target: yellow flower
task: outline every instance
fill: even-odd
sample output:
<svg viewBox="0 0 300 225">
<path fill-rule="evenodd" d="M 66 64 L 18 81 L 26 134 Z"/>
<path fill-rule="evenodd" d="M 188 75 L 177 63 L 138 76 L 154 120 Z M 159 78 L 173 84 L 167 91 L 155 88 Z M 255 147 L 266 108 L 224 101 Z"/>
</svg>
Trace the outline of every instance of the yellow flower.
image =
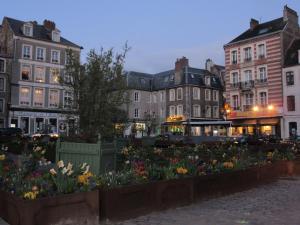
<svg viewBox="0 0 300 225">
<path fill-rule="evenodd" d="M 273 157 L 273 153 L 272 152 L 268 152 L 267 155 L 267 159 L 272 159 Z"/>
<path fill-rule="evenodd" d="M 32 200 L 36 199 L 36 198 L 39 193 L 38 191 L 32 191 L 24 193 L 23 197 L 26 199 L 28 199 Z"/>
<path fill-rule="evenodd" d="M 180 167 L 176 169 L 177 173 L 180 174 L 186 174 L 188 171 L 186 168 Z"/>
<path fill-rule="evenodd" d="M 3 154 L 1 155 L 0 156 L 0 161 L 6 160 L 5 159 L 5 155 Z"/>
<path fill-rule="evenodd" d="M 85 185 L 87 185 L 90 177 L 91 177 L 94 175 L 90 172 L 88 172 L 82 175 L 79 175 L 77 180 L 78 182 L 79 183 Z"/>
<path fill-rule="evenodd" d="M 58 169 L 59 168 L 63 168 L 64 166 L 64 162 L 61 160 L 57 162 Z"/>
<path fill-rule="evenodd" d="M 69 171 L 72 170 L 73 166 L 70 162 L 69 162 L 67 166 L 67 170 Z"/>
<path fill-rule="evenodd" d="M 212 162 L 213 165 L 216 165 L 217 164 L 217 160 L 215 158 Z"/>
<path fill-rule="evenodd" d="M 224 162 L 223 165 L 224 168 L 230 169 L 234 168 L 234 164 L 231 162 Z"/>
</svg>

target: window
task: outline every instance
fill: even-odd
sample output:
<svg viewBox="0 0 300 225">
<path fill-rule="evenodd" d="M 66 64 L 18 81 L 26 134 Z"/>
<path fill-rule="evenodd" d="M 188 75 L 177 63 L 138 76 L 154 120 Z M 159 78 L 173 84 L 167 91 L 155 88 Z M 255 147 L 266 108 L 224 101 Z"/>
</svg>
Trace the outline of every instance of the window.
<svg viewBox="0 0 300 225">
<path fill-rule="evenodd" d="M 231 52 L 231 60 L 232 64 L 237 64 L 237 51 L 235 50 Z"/>
<path fill-rule="evenodd" d="M 65 91 L 64 94 L 64 107 L 67 108 L 71 108 L 71 107 L 73 103 L 73 93 L 70 91 Z"/>
<path fill-rule="evenodd" d="M 286 84 L 289 85 L 294 85 L 294 73 L 291 71 L 287 72 L 286 73 Z"/>
<path fill-rule="evenodd" d="M 205 106 L 205 116 L 207 117 L 211 117 L 211 106 Z"/>
<path fill-rule="evenodd" d="M 0 72 L 3 73 L 5 72 L 5 60 L 4 59 L 0 59 Z"/>
<path fill-rule="evenodd" d="M 171 101 L 175 101 L 175 90 L 174 89 L 170 89 L 169 94 L 169 100 Z"/>
<path fill-rule="evenodd" d="M 239 96 L 237 95 L 233 95 L 232 98 L 232 106 L 233 110 L 238 110 L 239 108 Z"/>
<path fill-rule="evenodd" d="M 169 115 L 172 116 L 176 115 L 176 107 L 174 106 L 170 106 L 169 110 L 170 109 Z"/>
<path fill-rule="evenodd" d="M 290 111 L 295 111 L 295 96 L 287 96 L 287 110 Z"/>
<path fill-rule="evenodd" d="M 218 118 L 219 116 L 219 107 L 217 106 L 213 106 L 213 118 Z"/>
<path fill-rule="evenodd" d="M 59 73 L 59 69 L 55 68 L 50 68 L 50 83 L 54 84 L 58 84 L 59 82 L 59 78 L 60 74 Z"/>
<path fill-rule="evenodd" d="M 177 88 L 177 100 L 182 100 L 182 93 L 183 89 L 181 88 Z"/>
<path fill-rule="evenodd" d="M 249 93 L 245 94 L 245 104 L 247 109 L 245 110 L 251 110 L 251 106 L 253 105 L 253 94 L 252 93 Z"/>
<path fill-rule="evenodd" d="M 25 36 L 32 36 L 33 34 L 33 28 L 31 24 L 24 24 L 23 28 L 23 32 Z"/>
<path fill-rule="evenodd" d="M 205 89 L 205 99 L 206 101 L 210 101 L 211 99 L 211 93 L 210 89 Z"/>
<path fill-rule="evenodd" d="M 193 116 L 196 117 L 201 117 L 201 110 L 200 105 L 193 105 Z"/>
<path fill-rule="evenodd" d="M 56 50 L 51 50 L 51 62 L 54 63 L 59 63 L 60 61 L 60 52 Z"/>
<path fill-rule="evenodd" d="M 43 61 L 45 61 L 45 56 L 46 52 L 45 48 L 37 47 L 36 50 L 36 60 Z"/>
<path fill-rule="evenodd" d="M 244 62 L 251 61 L 252 57 L 251 52 L 251 47 L 246 47 L 248 48 L 244 48 L 244 61 L 246 61 Z"/>
<path fill-rule="evenodd" d="M 134 92 L 134 100 L 135 102 L 139 102 L 139 92 L 135 91 L 137 92 Z"/>
<path fill-rule="evenodd" d="M 0 99 L 0 113 L 3 113 L 4 111 L 4 99 Z"/>
<path fill-rule="evenodd" d="M 157 97 L 155 93 L 152 94 L 153 103 L 157 103 Z"/>
<path fill-rule="evenodd" d="M 209 76 L 206 76 L 205 79 L 205 85 L 210 86 L 211 82 L 209 81 L 211 81 Z"/>
<path fill-rule="evenodd" d="M 239 81 L 238 72 L 233 72 L 232 75 L 232 82 L 233 84 L 237 84 Z"/>
<path fill-rule="evenodd" d="M 134 118 L 139 118 L 139 110 L 140 109 L 136 108 L 134 110 Z"/>
<path fill-rule="evenodd" d="M 163 118 L 164 116 L 164 109 L 160 109 L 160 117 Z"/>
<path fill-rule="evenodd" d="M 262 82 L 262 83 L 267 81 L 266 67 L 260 67 L 259 70 L 259 81 Z"/>
<path fill-rule="evenodd" d="M 21 87 L 20 90 L 20 105 L 29 106 L 31 101 L 30 102 L 31 98 L 30 100 L 31 96 L 31 92 L 30 94 L 31 91 L 29 87 Z"/>
<path fill-rule="evenodd" d="M 5 78 L 4 77 L 0 77 L 0 91 L 5 91 Z"/>
<path fill-rule="evenodd" d="M 49 107 L 54 108 L 58 108 L 59 104 L 59 90 L 50 90 L 49 95 Z"/>
<path fill-rule="evenodd" d="M 183 115 L 183 105 L 177 105 L 177 115 Z"/>
<path fill-rule="evenodd" d="M 213 90 L 213 101 L 218 101 L 218 96 L 219 92 L 217 90 Z"/>
<path fill-rule="evenodd" d="M 41 107 L 45 106 L 44 105 L 44 89 L 40 88 L 35 88 L 34 91 L 34 106 Z"/>
<path fill-rule="evenodd" d="M 67 84 L 72 84 L 73 82 L 73 77 L 65 71 L 64 72 L 64 83 Z"/>
<path fill-rule="evenodd" d="M 260 92 L 259 95 L 260 105 L 265 106 L 267 105 L 267 93 L 265 92 Z"/>
<path fill-rule="evenodd" d="M 163 102 L 164 102 L 164 97 L 165 93 L 164 92 L 160 92 L 160 101 Z"/>
<path fill-rule="evenodd" d="M 258 47 L 258 58 L 260 59 L 265 58 L 265 44 L 259 44 Z"/>
<path fill-rule="evenodd" d="M 245 81 L 246 83 L 250 83 L 252 80 L 252 71 L 250 70 L 246 70 L 245 72 L 244 70 Z"/>
<path fill-rule="evenodd" d="M 56 42 L 60 42 L 60 32 L 58 30 L 54 30 L 53 32 L 52 30 L 52 40 Z"/>
<path fill-rule="evenodd" d="M 22 64 L 21 67 L 21 80 L 27 81 L 31 80 L 32 73 L 31 70 L 31 65 L 29 64 Z"/>
<path fill-rule="evenodd" d="M 32 46 L 28 45 L 23 45 L 23 50 L 22 54 L 24 59 L 31 59 L 31 52 Z"/>
<path fill-rule="evenodd" d="M 35 66 L 35 75 L 34 73 L 35 77 L 35 81 L 37 82 L 41 82 L 39 83 L 45 82 L 45 67 L 39 66 Z"/>
<path fill-rule="evenodd" d="M 193 87 L 193 99 L 196 100 L 200 100 L 200 88 L 197 87 Z"/>
</svg>

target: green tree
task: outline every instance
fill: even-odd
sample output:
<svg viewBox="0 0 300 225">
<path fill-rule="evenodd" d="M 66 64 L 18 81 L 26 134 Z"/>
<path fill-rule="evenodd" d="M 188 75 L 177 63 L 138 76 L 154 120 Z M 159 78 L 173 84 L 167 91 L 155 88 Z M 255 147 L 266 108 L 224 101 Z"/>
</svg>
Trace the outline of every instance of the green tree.
<svg viewBox="0 0 300 225">
<path fill-rule="evenodd" d="M 66 76 L 69 78 L 62 81 L 74 91 L 74 97 L 72 105 L 76 105 L 77 112 L 80 118 L 79 120 L 80 130 L 83 134 L 90 136 L 96 135 L 100 133 L 102 136 L 107 137 L 114 135 L 115 129 L 114 130 L 115 123 L 125 123 L 127 119 L 125 110 L 122 110 L 121 106 L 127 103 L 127 90 L 125 77 L 123 71 L 126 53 L 129 49 L 126 44 L 122 53 L 114 53 L 113 48 L 106 51 L 101 47 L 100 53 L 93 49 L 88 54 L 87 61 L 85 65 L 80 65 L 79 58 L 70 49 L 68 52 L 68 61 L 66 67 Z"/>
</svg>

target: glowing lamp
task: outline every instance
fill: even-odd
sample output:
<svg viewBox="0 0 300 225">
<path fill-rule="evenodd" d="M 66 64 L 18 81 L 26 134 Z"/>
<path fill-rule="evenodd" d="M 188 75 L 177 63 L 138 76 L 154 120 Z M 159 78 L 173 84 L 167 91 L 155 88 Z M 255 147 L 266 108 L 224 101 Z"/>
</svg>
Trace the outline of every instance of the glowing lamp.
<svg viewBox="0 0 300 225">
<path fill-rule="evenodd" d="M 254 106 L 253 109 L 253 111 L 258 112 L 256 111 L 260 111 L 259 110 L 258 106 Z"/>
<path fill-rule="evenodd" d="M 272 105 L 268 105 L 268 110 L 273 110 L 274 108 L 274 106 Z"/>
</svg>

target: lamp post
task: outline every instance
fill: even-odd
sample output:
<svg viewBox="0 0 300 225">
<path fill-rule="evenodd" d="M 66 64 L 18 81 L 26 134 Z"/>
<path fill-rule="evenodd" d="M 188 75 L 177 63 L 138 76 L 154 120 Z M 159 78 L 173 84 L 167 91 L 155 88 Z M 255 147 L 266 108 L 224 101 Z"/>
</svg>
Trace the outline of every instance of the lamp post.
<svg viewBox="0 0 300 225">
<path fill-rule="evenodd" d="M 190 137 L 190 117 L 188 112 L 186 111 L 184 114 L 185 117 L 187 122 L 187 136 Z"/>
</svg>

